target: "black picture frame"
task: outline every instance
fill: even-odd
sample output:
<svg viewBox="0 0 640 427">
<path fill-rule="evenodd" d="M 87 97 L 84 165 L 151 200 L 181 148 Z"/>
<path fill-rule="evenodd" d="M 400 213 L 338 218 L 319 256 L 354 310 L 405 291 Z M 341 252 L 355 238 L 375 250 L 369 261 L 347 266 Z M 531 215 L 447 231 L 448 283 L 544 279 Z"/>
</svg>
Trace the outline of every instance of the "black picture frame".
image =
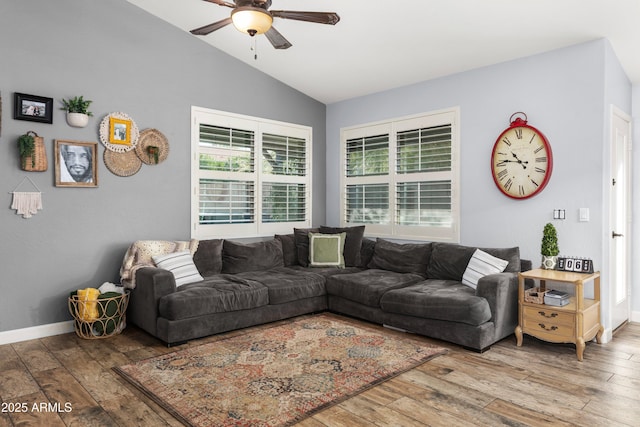
<svg viewBox="0 0 640 427">
<path fill-rule="evenodd" d="M 13 118 L 17 120 L 21 120 L 51 124 L 53 121 L 53 98 L 44 97 L 40 96 L 21 93 L 14 93 L 14 113 Z"/>
</svg>

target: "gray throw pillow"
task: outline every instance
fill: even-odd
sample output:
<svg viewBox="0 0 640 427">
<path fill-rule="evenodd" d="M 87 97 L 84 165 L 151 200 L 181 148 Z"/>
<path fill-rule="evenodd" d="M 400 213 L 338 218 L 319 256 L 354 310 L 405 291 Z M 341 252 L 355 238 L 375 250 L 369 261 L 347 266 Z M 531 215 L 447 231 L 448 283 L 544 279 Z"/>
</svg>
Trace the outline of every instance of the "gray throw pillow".
<svg viewBox="0 0 640 427">
<path fill-rule="evenodd" d="M 284 266 L 282 245 L 279 239 L 273 239 L 271 240 L 246 244 L 227 240 L 224 240 L 222 256 L 223 261 L 222 268 L 222 273 L 232 274 L 250 271 L 265 270 Z"/>
<path fill-rule="evenodd" d="M 413 273 L 425 276 L 427 267 L 431 254 L 431 243 L 407 243 L 403 244 L 392 242 L 378 238 L 375 245 L 373 256 L 368 265 L 369 268 L 382 269 L 402 273 Z"/>
<path fill-rule="evenodd" d="M 346 238 L 344 246 L 344 256 L 345 266 L 351 267 L 360 265 L 360 254 L 365 228 L 364 224 L 363 226 L 343 227 L 336 227 L 320 226 L 320 233 L 327 234 L 333 234 L 346 233 Z"/>
<path fill-rule="evenodd" d="M 291 234 L 283 235 L 276 234 L 274 237 L 281 241 L 283 253 L 284 266 L 290 266 L 299 265 L 298 261 L 297 248 L 295 242 L 295 236 L 292 232 Z"/>
<path fill-rule="evenodd" d="M 320 232 L 319 228 L 308 228 L 304 229 L 294 228 L 294 234 L 296 247 L 297 251 L 298 263 L 305 267 L 309 267 L 309 232 L 316 233 Z"/>
<path fill-rule="evenodd" d="M 207 240 L 200 240 L 197 251 L 193 254 L 193 261 L 201 275 L 206 276 L 210 276 L 221 273 L 222 267 L 222 255 L 223 239 L 211 239 Z"/>
</svg>

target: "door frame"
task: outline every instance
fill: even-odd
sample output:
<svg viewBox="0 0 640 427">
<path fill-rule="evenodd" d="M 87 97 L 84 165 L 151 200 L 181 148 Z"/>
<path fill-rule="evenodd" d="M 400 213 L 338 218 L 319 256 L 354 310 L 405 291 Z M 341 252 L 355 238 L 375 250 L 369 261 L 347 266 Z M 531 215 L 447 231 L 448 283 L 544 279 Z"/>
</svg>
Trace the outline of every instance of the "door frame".
<svg viewBox="0 0 640 427">
<path fill-rule="evenodd" d="M 615 117 L 619 117 L 627 123 L 628 131 L 627 129 L 628 139 L 626 148 L 624 152 L 626 191 L 624 196 L 626 200 L 625 225 L 625 238 L 624 242 L 626 247 L 625 271 L 627 294 L 627 311 L 629 317 L 627 321 L 631 319 L 631 301 L 632 297 L 631 293 L 632 289 L 631 284 L 631 266 L 632 216 L 632 177 L 631 173 L 632 159 L 632 120 L 631 116 L 619 108 L 612 104 L 610 109 L 609 120 L 609 132 L 610 172 L 607 178 L 609 191 L 609 217 L 606 232 L 606 238 L 608 242 L 609 276 L 608 296 L 608 323 L 610 327 L 606 334 L 606 342 L 610 340 L 614 329 L 613 322 L 613 312 L 616 305 L 615 298 L 615 288 L 613 285 L 613 264 L 614 246 L 611 234 L 614 230 L 615 225 L 614 216 L 612 179 L 614 169 L 616 136 L 613 124 Z"/>
</svg>

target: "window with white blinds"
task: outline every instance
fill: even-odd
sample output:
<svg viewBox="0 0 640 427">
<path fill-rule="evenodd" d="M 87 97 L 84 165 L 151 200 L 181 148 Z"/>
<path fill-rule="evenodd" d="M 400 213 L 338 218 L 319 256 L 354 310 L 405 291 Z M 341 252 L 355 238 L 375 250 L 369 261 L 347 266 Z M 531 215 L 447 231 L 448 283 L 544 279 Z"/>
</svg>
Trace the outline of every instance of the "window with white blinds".
<svg viewBox="0 0 640 427">
<path fill-rule="evenodd" d="M 192 237 L 199 238 L 267 236 L 276 233 L 290 233 L 293 227 L 309 227 L 311 210 L 310 176 L 311 128 L 200 108 L 192 107 L 192 188 Z"/>
<path fill-rule="evenodd" d="M 411 239 L 416 238 L 443 241 L 459 241 L 459 141 L 459 113 L 458 108 L 343 129 L 341 157 L 343 168 L 341 179 L 342 194 L 341 207 L 343 225 L 367 224 L 368 234 Z"/>
</svg>

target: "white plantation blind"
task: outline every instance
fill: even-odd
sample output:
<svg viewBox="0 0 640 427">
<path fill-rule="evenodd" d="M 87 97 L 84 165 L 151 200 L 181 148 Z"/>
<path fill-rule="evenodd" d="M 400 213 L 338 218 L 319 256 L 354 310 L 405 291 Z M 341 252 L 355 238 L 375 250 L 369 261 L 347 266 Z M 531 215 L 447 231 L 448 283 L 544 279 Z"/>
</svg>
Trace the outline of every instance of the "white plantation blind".
<svg viewBox="0 0 640 427">
<path fill-rule="evenodd" d="M 255 219 L 254 208 L 254 183 L 250 181 L 237 181 L 204 179 L 200 179 L 199 188 L 199 224 L 242 224 L 253 223 Z"/>
<path fill-rule="evenodd" d="M 209 170 L 235 172 L 254 172 L 254 132 L 249 130 L 227 128 L 205 124 L 201 124 L 199 128 L 200 164 L 200 169 L 205 170 Z"/>
<path fill-rule="evenodd" d="M 291 232 L 293 227 L 309 227 L 311 208 L 311 158 L 311 128 L 194 107 L 192 111 L 192 150 L 193 154 L 192 171 L 192 214 L 193 226 L 192 237 L 198 238 L 260 236 Z"/>
<path fill-rule="evenodd" d="M 347 158 L 346 165 L 346 175 L 349 177 L 360 176 L 383 175 L 388 174 L 389 135 L 378 135 L 376 136 L 351 139 L 346 142 L 346 154 Z"/>
<path fill-rule="evenodd" d="M 444 241 L 459 241 L 459 200 L 458 179 L 459 172 L 458 109 L 453 109 L 416 116 L 344 129 L 341 133 L 342 147 L 341 154 L 343 169 L 341 176 L 342 197 L 341 206 L 343 225 L 367 224 L 369 234 L 381 236 L 394 236 L 412 239 L 419 238 Z"/>
<path fill-rule="evenodd" d="M 281 175 L 306 176 L 306 140 L 299 138 L 295 138 L 283 135 L 263 134 L 262 154 L 263 160 L 263 171 L 267 174 Z"/>
</svg>

